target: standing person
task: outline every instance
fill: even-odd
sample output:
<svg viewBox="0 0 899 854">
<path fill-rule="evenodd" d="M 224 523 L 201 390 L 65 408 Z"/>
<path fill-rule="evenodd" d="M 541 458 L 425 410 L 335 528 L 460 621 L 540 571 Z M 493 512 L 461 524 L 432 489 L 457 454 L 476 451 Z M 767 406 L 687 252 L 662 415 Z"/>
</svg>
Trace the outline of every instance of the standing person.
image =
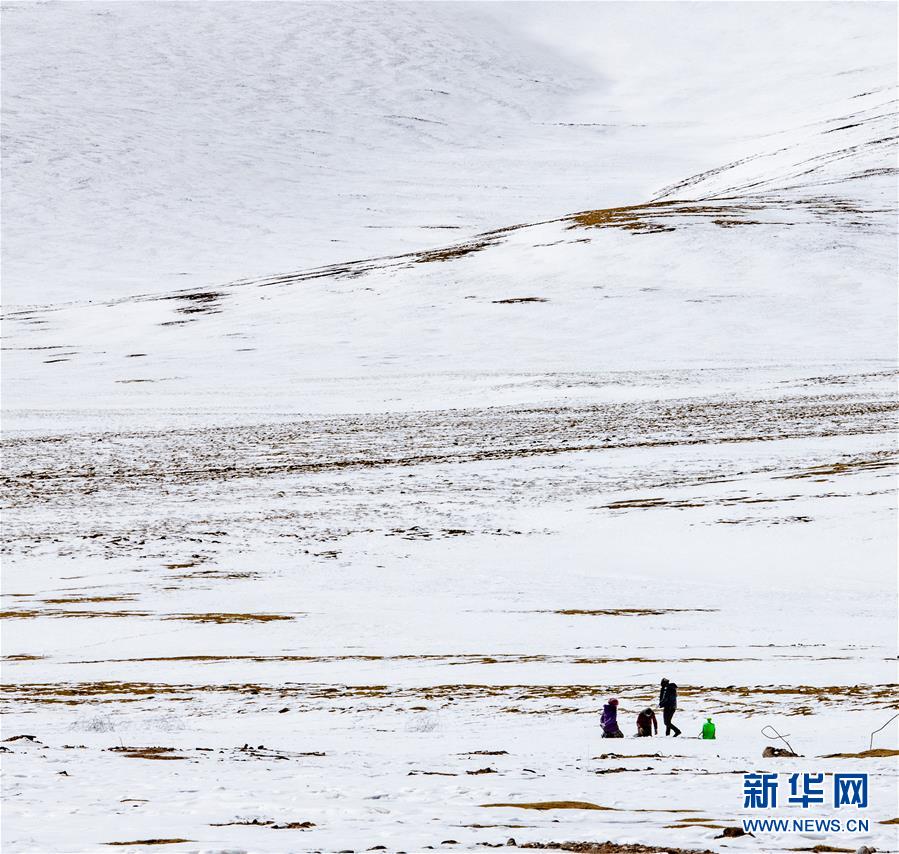
<svg viewBox="0 0 899 854">
<path fill-rule="evenodd" d="M 677 708 L 677 686 L 664 677 L 661 681 L 659 704 L 663 711 L 663 719 L 666 729 L 666 736 L 671 734 L 673 730 L 674 737 L 680 736 L 681 731 L 672 721 L 674 715 Z"/>
<path fill-rule="evenodd" d="M 623 734 L 620 729 L 617 722 L 617 715 L 618 699 L 612 698 L 605 704 L 601 718 L 602 738 L 624 738 Z"/>
<path fill-rule="evenodd" d="M 650 737 L 658 734 L 658 724 L 656 716 L 651 708 L 646 708 L 637 716 L 637 737 Z"/>
</svg>

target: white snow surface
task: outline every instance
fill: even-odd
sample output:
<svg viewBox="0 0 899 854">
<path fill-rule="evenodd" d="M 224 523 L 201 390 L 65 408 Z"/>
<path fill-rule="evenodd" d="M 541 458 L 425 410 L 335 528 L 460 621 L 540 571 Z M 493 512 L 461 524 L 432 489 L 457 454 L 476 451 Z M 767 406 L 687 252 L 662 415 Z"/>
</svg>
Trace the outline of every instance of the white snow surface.
<svg viewBox="0 0 899 854">
<path fill-rule="evenodd" d="M 3 268 L 6 305 L 158 292 L 432 246 L 452 237 L 597 207 L 640 203 L 661 186 L 756 151 L 759 138 L 837 115 L 852 95 L 894 84 L 896 10 L 891 4 L 674 4 L 214 3 L 50 3 L 3 4 Z"/>
<path fill-rule="evenodd" d="M 3 386 L 2 763 L 4 852 L 156 851 L 249 852 L 483 850 L 484 843 L 640 843 L 659 851 L 776 852 L 824 846 L 896 850 L 897 723 L 873 737 L 891 755 L 857 756 L 896 709 L 896 6 L 876 3 L 238 4 L 12 3 L 3 6 Z M 754 770 L 799 773 L 869 772 L 868 832 L 718 837 L 743 817 L 742 774 Z M 662 675 L 679 684 L 681 738 L 631 739 L 635 714 L 655 702 Z M 623 740 L 600 740 L 598 713 L 609 696 L 620 697 Z M 762 759 L 766 723 L 787 734 L 800 759 Z M 848 817 L 828 804 L 805 811 L 782 802 L 777 817 Z M 707 715 L 719 725 L 714 743 L 696 738 Z"/>
</svg>

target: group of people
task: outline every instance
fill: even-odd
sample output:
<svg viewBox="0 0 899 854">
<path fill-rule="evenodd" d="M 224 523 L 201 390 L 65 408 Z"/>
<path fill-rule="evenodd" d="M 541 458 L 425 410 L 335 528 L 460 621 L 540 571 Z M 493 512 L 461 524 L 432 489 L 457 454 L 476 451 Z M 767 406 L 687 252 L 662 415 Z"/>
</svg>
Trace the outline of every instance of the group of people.
<svg viewBox="0 0 899 854">
<path fill-rule="evenodd" d="M 659 706 L 662 710 L 663 722 L 665 726 L 665 735 L 680 736 L 682 731 L 672 722 L 677 708 L 677 685 L 663 677 L 660 686 Z M 617 721 L 618 699 L 612 698 L 605 704 L 601 718 L 602 738 L 624 738 Z M 636 716 L 637 737 L 650 737 L 658 734 L 658 722 L 652 707 L 647 707 Z M 715 726 L 709 717 L 702 729 L 701 738 L 715 739 Z"/>
</svg>

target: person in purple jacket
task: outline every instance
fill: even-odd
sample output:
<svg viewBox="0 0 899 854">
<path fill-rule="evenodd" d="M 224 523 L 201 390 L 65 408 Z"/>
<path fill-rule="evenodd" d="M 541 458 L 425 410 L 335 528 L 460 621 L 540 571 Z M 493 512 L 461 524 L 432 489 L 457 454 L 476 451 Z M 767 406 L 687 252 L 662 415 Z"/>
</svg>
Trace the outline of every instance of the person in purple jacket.
<svg viewBox="0 0 899 854">
<path fill-rule="evenodd" d="M 601 718 L 602 738 L 624 738 L 623 734 L 620 729 L 617 722 L 617 716 L 618 700 L 612 697 L 604 706 Z"/>
</svg>

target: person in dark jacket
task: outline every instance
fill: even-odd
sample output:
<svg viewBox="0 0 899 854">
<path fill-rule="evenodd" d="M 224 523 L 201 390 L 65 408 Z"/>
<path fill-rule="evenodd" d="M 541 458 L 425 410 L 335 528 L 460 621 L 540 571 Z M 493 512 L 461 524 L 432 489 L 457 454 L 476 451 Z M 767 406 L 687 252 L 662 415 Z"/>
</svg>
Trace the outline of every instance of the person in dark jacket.
<svg viewBox="0 0 899 854">
<path fill-rule="evenodd" d="M 617 715 L 618 699 L 612 698 L 605 704 L 601 718 L 602 738 L 624 738 L 623 734 L 620 729 L 617 722 Z"/>
<path fill-rule="evenodd" d="M 666 736 L 673 732 L 675 738 L 680 735 L 681 731 L 673 722 L 673 717 L 677 708 L 677 686 L 664 677 L 661 681 L 659 704 L 663 711 L 663 719 L 666 729 Z"/>
<path fill-rule="evenodd" d="M 650 737 L 658 734 L 658 724 L 656 716 L 651 708 L 646 708 L 637 716 L 637 737 Z"/>
</svg>

